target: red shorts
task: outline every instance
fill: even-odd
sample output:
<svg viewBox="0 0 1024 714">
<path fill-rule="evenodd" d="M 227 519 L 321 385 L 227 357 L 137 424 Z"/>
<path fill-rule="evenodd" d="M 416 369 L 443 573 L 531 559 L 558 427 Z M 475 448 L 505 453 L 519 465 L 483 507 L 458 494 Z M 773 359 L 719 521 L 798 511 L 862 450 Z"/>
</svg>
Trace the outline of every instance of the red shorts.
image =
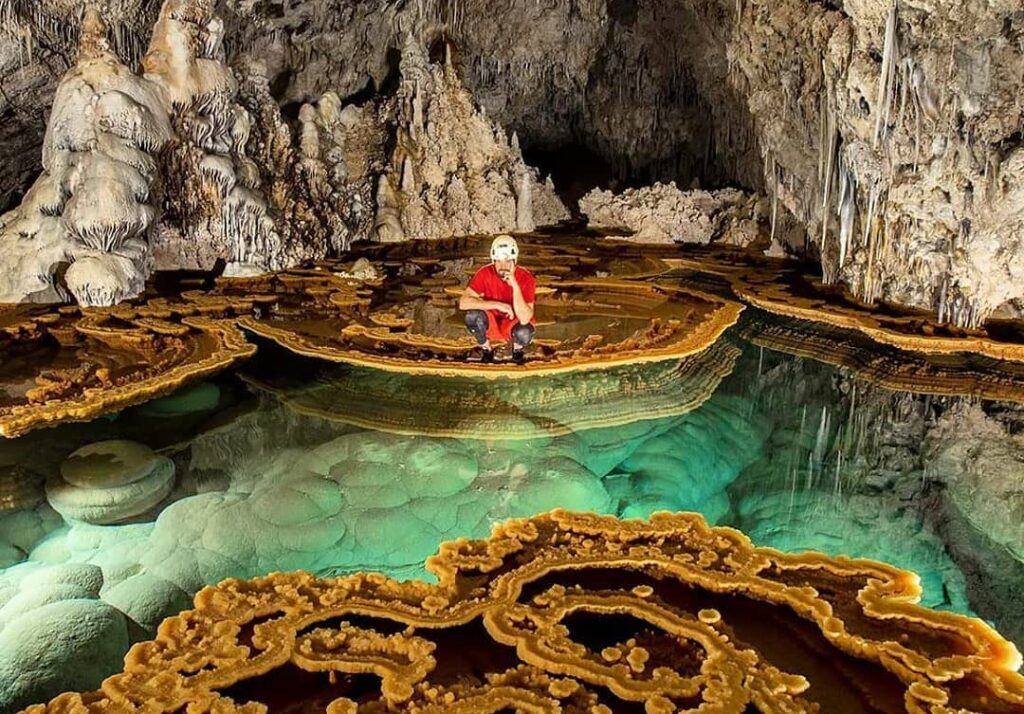
<svg viewBox="0 0 1024 714">
<path fill-rule="evenodd" d="M 518 318 L 506 316 L 503 312 L 496 310 L 488 310 L 486 312 L 488 319 L 487 339 L 493 341 L 512 341 L 512 331 L 516 326 L 520 324 Z"/>
</svg>

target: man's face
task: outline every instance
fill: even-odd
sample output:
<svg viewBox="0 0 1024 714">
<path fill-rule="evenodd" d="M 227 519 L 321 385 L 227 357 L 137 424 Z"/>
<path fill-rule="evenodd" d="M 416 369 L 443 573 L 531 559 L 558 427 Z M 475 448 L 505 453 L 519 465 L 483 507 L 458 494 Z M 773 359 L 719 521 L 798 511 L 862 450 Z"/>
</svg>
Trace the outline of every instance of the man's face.
<svg viewBox="0 0 1024 714">
<path fill-rule="evenodd" d="M 505 260 L 499 260 L 494 263 L 496 271 L 500 274 L 506 274 L 511 273 L 514 271 L 516 263 L 514 260 L 509 259 Z"/>
</svg>

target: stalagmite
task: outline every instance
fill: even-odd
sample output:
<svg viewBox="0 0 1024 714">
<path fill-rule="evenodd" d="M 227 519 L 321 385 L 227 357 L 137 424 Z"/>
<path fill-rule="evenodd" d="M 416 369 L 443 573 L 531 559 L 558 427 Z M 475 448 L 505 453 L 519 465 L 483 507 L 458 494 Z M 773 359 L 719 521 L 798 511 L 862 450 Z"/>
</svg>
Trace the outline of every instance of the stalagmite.
<svg viewBox="0 0 1024 714">
<path fill-rule="evenodd" d="M 4 268 L 0 282 L 0 299 L 9 301 L 32 300 L 55 301 L 71 295 L 84 305 L 109 304 L 140 294 L 152 263 L 146 238 L 157 212 L 149 202 L 155 177 L 151 155 L 163 149 L 172 132 L 153 86 L 132 74 L 112 53 L 106 37 L 107 27 L 95 6 L 89 6 L 84 16 L 78 63 L 68 72 L 57 91 L 43 147 L 44 172 L 19 208 L 0 220 L 0 263 Z M 55 276 L 62 264 L 69 265 L 61 285 Z"/>
<path fill-rule="evenodd" d="M 521 231 L 528 232 L 534 230 L 536 226 L 533 215 L 533 205 L 532 201 L 533 183 L 531 175 L 528 171 L 524 171 L 519 186 L 519 190 L 516 197 L 516 228 Z"/>
</svg>

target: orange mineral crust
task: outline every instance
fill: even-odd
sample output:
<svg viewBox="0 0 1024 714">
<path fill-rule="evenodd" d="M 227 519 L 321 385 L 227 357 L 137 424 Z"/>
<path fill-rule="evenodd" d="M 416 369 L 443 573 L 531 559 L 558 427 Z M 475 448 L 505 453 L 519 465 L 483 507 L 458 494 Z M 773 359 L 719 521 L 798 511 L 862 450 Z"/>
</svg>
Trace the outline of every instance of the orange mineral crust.
<svg viewBox="0 0 1024 714">
<path fill-rule="evenodd" d="M 969 330 L 938 322 L 933 314 L 926 311 L 885 304 L 865 304 L 852 297 L 841 288 L 823 285 L 819 279 L 793 270 L 783 275 L 753 272 L 729 277 L 735 294 L 745 302 L 772 313 L 859 331 L 877 342 L 904 350 L 926 353 L 971 353 L 999 360 L 1024 362 L 1024 326 L 1019 321 L 990 320 L 977 330 Z"/>
<path fill-rule="evenodd" d="M 968 353 L 932 354 L 910 352 L 874 343 L 861 333 L 803 320 L 765 315 L 752 317 L 740 330 L 743 337 L 755 345 L 852 370 L 857 378 L 892 390 L 943 396 L 973 396 L 986 399 L 1024 403 L 1024 363 L 1000 361 Z"/>
<path fill-rule="evenodd" d="M 707 349 L 737 320 L 742 308 L 740 304 L 693 290 L 606 278 L 591 278 L 575 281 L 553 280 L 537 293 L 536 311 L 540 336 L 526 365 L 499 363 L 484 365 L 469 359 L 475 352 L 475 341 L 466 333 L 453 291 L 441 281 L 430 281 L 429 273 L 391 279 L 375 286 L 342 283 L 333 285 L 318 276 L 295 276 L 288 284 L 293 293 L 262 318 L 244 317 L 239 322 L 244 329 L 304 356 L 400 373 L 447 376 L 520 378 L 681 359 Z"/>
<path fill-rule="evenodd" d="M 152 310 L 125 305 L 114 308 L 92 309 L 60 308 L 21 323 L 17 329 L 0 330 L 0 351 L 3 357 L 3 376 L 0 380 L 0 435 L 13 438 L 37 428 L 70 421 L 84 421 L 170 393 L 192 381 L 212 375 L 253 354 L 255 349 L 231 320 L 210 318 L 197 314 L 171 321 L 152 316 Z"/>
<path fill-rule="evenodd" d="M 106 679 L 97 693 L 68 693 L 24 711 L 30 714 L 78 714 L 118 712 L 466 712 L 578 712 L 587 714 L 685 712 L 909 712 L 913 713 L 1024 712 L 1024 679 L 1014 671 L 1021 663 L 1017 650 L 981 621 L 916 606 L 920 591 L 917 576 L 880 563 L 814 554 L 791 555 L 753 545 L 737 530 L 709 527 L 698 514 L 655 514 L 649 522 L 558 511 L 497 526 L 488 540 L 447 542 L 426 564 L 439 583 L 398 582 L 375 573 L 320 580 L 306 573 L 275 574 L 249 581 L 229 580 L 196 594 L 195 609 L 164 621 L 154 641 L 136 644 L 125 658 L 125 671 Z"/>
</svg>

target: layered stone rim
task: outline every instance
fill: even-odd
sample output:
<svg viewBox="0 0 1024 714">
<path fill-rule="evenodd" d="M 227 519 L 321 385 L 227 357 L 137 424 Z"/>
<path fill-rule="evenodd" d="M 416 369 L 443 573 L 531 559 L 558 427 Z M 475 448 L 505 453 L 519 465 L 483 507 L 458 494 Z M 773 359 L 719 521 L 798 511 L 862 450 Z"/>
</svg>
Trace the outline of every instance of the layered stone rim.
<svg viewBox="0 0 1024 714">
<path fill-rule="evenodd" d="M 491 712 L 497 704 L 547 712 L 569 703 L 597 712 L 612 712 L 594 693 L 606 689 L 615 701 L 643 703 L 648 711 L 697 711 L 691 705 L 721 706 L 725 711 L 810 711 L 821 675 L 783 670 L 773 663 L 786 658 L 786 646 L 768 658 L 749 644 L 733 598 L 777 613 L 779 638 L 811 637 L 830 649 L 847 687 L 876 686 L 861 695 L 896 698 L 911 711 L 938 712 L 968 705 L 982 711 L 1024 706 L 1024 678 L 1015 671 L 1022 663 L 1017 649 L 981 620 L 918 606 L 921 589 L 917 576 L 882 563 L 812 553 L 788 554 L 754 545 L 739 530 L 709 526 L 698 513 L 659 513 L 644 521 L 559 511 L 498 525 L 488 540 L 447 542 L 426 564 L 439 583 L 399 582 L 372 572 L 321 581 L 306 573 L 278 573 L 248 581 L 230 579 L 196 594 L 195 608 L 163 622 L 154 641 L 134 645 L 125 659 L 125 671 L 106 679 L 97 693 L 67 693 L 25 712 L 105 711 L 111 706 L 156 705 L 166 712 L 197 704 L 218 712 L 264 712 L 265 704 L 249 697 L 267 696 L 301 672 L 326 674 L 329 688 L 342 684 L 327 711 L 354 712 L 357 701 L 346 696 L 358 675 L 380 702 L 401 710 Z M 473 636 L 475 670 L 462 684 L 430 682 L 447 652 L 436 638 L 476 623 L 483 626 Z M 598 650 L 575 638 L 567 619 L 582 612 L 594 619 L 630 617 L 641 634 Z M 698 654 L 696 670 L 684 659 L 666 658 L 666 644 Z M 514 651 L 520 665 L 509 668 L 507 659 L 487 660 L 488 647 Z M 239 689 L 240 684 L 277 676 L 274 687 Z M 715 607 L 696 596 L 679 597 L 677 588 L 706 594 Z M 855 661 L 868 669 L 848 670 Z"/>
</svg>

